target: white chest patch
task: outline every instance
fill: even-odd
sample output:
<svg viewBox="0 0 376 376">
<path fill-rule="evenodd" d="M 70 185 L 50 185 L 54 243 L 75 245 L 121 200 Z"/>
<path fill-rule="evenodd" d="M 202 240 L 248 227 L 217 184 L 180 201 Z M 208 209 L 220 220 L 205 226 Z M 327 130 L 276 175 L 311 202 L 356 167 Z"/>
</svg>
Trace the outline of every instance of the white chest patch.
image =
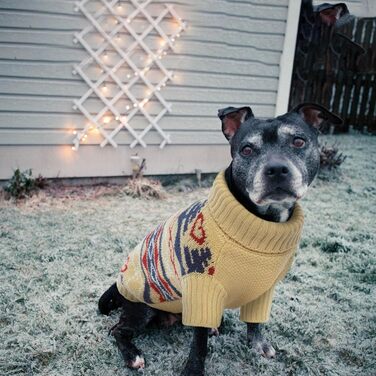
<svg viewBox="0 0 376 376">
<path fill-rule="evenodd" d="M 289 212 L 286 208 L 285 210 L 281 211 L 280 215 L 280 219 L 279 222 L 286 222 L 288 220 L 289 216 Z"/>
</svg>

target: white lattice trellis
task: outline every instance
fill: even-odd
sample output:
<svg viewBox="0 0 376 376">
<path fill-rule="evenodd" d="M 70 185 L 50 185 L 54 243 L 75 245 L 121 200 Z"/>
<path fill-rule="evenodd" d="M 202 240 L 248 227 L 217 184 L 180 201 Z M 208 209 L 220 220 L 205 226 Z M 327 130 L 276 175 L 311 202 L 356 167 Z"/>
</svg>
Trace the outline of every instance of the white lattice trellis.
<svg viewBox="0 0 376 376">
<path fill-rule="evenodd" d="M 79 132 L 74 131 L 73 149 L 77 150 L 81 142 L 85 142 L 89 130 L 94 128 L 103 136 L 103 140 L 100 144 L 101 148 L 108 144 L 117 147 L 115 137 L 122 129 L 127 130 L 134 140 L 129 144 L 131 148 L 139 144 L 146 148 L 145 136 L 150 130 L 155 130 L 161 138 L 160 148 L 171 142 L 169 135 L 164 132 L 157 123 L 167 112 L 171 112 L 171 104 L 164 99 L 161 93 L 161 89 L 167 82 L 173 78 L 173 72 L 166 69 L 161 60 L 170 47 L 174 52 L 174 43 L 186 26 L 171 5 L 164 4 L 163 9 L 157 17 L 153 18 L 148 8 L 152 0 L 141 1 L 133 0 L 122 1 L 118 0 L 83 0 L 76 3 L 75 11 L 81 11 L 91 23 L 80 32 L 75 34 L 74 42 L 82 45 L 90 55 L 79 64 L 74 66 L 73 74 L 79 74 L 89 87 L 88 91 L 79 99 L 74 101 L 73 109 L 81 111 L 88 121 L 85 127 Z M 138 132 L 132 125 L 132 120 L 137 116 L 141 115 L 147 122 L 142 130 Z M 94 98 L 99 99 L 102 106 L 99 111 L 91 111 L 88 102 Z M 148 90 L 140 99 L 131 89 L 140 85 Z M 152 100 L 158 104 L 158 110 L 151 114 L 146 107 L 147 103 Z M 123 34 L 131 38 L 124 49 L 120 42 Z M 115 88 L 112 98 L 107 95 L 109 83 Z M 161 24 L 172 23 L 176 26 L 165 31 Z M 117 59 L 112 66 L 109 62 L 109 52 Z M 115 126 L 111 129 L 105 127 L 111 119 Z M 94 47 L 93 36 L 102 39 Z M 158 72 L 158 78 L 150 76 L 151 71 Z M 120 107 L 116 104 L 121 101 L 129 103 Z M 97 71 L 97 75 L 93 79 L 93 69 Z M 90 5 L 95 5 L 95 10 L 90 9 Z M 146 63 L 140 65 L 140 59 Z M 157 38 L 159 46 L 155 47 Z M 142 26 L 142 31 L 137 30 Z"/>
</svg>

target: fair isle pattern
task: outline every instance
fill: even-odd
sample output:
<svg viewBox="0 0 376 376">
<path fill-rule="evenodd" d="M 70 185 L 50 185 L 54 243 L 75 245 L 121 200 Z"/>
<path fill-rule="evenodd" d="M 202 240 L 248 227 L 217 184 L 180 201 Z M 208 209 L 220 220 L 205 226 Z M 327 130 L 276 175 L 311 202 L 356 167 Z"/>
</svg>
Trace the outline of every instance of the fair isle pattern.
<svg viewBox="0 0 376 376">
<path fill-rule="evenodd" d="M 159 302 L 174 300 L 182 295 L 180 293 L 168 278 L 165 272 L 164 263 L 162 256 L 162 234 L 165 224 L 162 225 L 160 225 L 145 238 L 142 245 L 140 254 L 142 270 L 145 279 L 144 300 L 148 303 L 152 303 L 152 300 L 150 290 L 152 290 L 159 296 Z"/>
<path fill-rule="evenodd" d="M 210 264 L 212 257 L 212 253 L 206 242 L 207 238 L 204 224 L 205 220 L 201 210 L 207 201 L 200 201 L 193 204 L 164 223 L 159 225 L 145 237 L 142 243 L 139 256 L 139 260 L 144 281 L 143 299 L 146 304 L 158 303 L 177 300 L 181 299 L 180 282 L 180 278 L 185 275 L 191 273 L 206 273 L 213 276 L 215 269 Z M 126 272 L 129 260 L 129 256 L 121 270 L 121 272 Z"/>
</svg>

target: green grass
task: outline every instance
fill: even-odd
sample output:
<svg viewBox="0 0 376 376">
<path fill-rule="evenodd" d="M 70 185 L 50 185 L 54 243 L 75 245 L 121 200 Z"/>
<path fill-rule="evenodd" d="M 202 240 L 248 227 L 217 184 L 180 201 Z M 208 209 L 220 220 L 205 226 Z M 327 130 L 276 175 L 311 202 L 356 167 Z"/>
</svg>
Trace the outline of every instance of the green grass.
<svg viewBox="0 0 376 376">
<path fill-rule="evenodd" d="M 156 224 L 178 209 L 207 194 L 209 189 L 197 189 L 191 192 L 178 192 L 175 188 L 164 201 L 144 201 L 117 194 L 82 200 L 42 196 L 17 204 L 0 201 L 0 375 L 130 375 L 135 373 L 125 369 L 112 337 L 108 335 L 108 329 L 116 323 L 117 313 L 108 318 L 97 314 L 98 296 L 114 281 L 127 252 Z M 266 334 L 277 348 L 277 359 L 268 361 L 247 348 L 245 337 L 245 325 L 238 321 L 238 311 L 226 311 L 224 332 L 217 338 L 210 338 L 207 362 L 207 375 L 225 376 L 252 375 L 374 375 L 376 366 L 375 344 L 376 330 L 375 304 L 376 258 L 375 254 L 376 192 L 376 137 L 358 136 L 338 136 L 340 147 L 348 156 L 338 176 L 328 179 L 317 179 L 303 203 L 306 219 L 301 246 L 294 265 L 285 280 L 278 286 Z M 166 330 L 153 329 L 138 338 L 136 343 L 144 351 L 147 363 L 144 375 L 177 375 L 182 368 L 189 348 L 190 329 L 177 326 Z"/>
</svg>

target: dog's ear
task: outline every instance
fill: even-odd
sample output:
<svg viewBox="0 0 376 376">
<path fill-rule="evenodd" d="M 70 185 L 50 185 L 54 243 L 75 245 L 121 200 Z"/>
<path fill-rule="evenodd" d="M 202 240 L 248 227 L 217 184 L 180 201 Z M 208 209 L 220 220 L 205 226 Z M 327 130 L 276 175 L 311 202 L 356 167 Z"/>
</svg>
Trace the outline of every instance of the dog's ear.
<svg viewBox="0 0 376 376">
<path fill-rule="evenodd" d="M 222 124 L 222 131 L 227 139 L 229 140 L 233 137 L 240 127 L 240 125 L 248 119 L 254 116 L 252 111 L 250 107 L 242 107 L 238 108 L 232 107 L 226 107 L 226 108 L 218 110 L 218 116 L 221 120 Z"/>
<path fill-rule="evenodd" d="M 306 123 L 318 129 L 320 129 L 321 124 L 325 121 L 327 121 L 334 125 L 340 125 L 343 123 L 342 119 L 328 110 L 324 107 L 320 105 L 313 103 L 302 103 L 295 107 L 292 111 L 298 113 Z"/>
</svg>

